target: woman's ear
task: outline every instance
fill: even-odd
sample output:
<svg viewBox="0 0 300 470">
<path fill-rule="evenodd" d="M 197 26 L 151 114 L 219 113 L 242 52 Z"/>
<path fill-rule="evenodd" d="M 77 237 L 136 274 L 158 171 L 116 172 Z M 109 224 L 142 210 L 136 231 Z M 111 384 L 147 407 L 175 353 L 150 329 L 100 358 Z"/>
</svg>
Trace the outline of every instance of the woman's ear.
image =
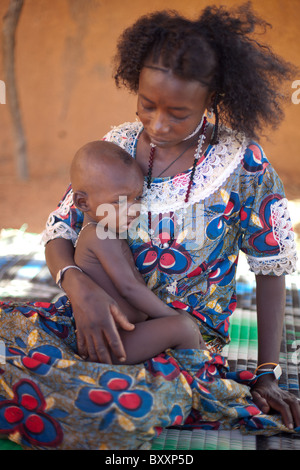
<svg viewBox="0 0 300 470">
<path fill-rule="evenodd" d="M 209 111 L 213 111 L 214 109 L 214 105 L 217 93 L 213 91 L 213 92 L 210 93 L 207 100 L 207 110 Z"/>
<path fill-rule="evenodd" d="M 88 194 L 82 191 L 78 191 L 76 190 L 73 194 L 73 201 L 76 207 L 83 212 L 86 212 L 90 210 L 89 202 L 88 201 Z"/>
</svg>

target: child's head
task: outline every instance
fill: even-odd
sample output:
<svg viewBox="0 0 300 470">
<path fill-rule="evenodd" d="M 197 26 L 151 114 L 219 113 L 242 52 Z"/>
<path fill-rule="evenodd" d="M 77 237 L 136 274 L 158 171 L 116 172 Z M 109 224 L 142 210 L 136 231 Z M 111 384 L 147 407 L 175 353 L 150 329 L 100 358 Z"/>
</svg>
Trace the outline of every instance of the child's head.
<svg viewBox="0 0 300 470">
<path fill-rule="evenodd" d="M 124 150 L 117 145 L 110 142 L 102 141 L 95 141 L 88 143 L 79 149 L 76 153 L 71 166 L 71 180 L 74 204 L 82 211 L 87 214 L 89 218 L 106 226 L 110 231 L 118 233 L 127 230 L 128 226 L 137 216 L 137 210 L 138 206 L 132 206 L 138 204 L 141 198 L 144 178 L 141 169 L 134 159 Z"/>
</svg>

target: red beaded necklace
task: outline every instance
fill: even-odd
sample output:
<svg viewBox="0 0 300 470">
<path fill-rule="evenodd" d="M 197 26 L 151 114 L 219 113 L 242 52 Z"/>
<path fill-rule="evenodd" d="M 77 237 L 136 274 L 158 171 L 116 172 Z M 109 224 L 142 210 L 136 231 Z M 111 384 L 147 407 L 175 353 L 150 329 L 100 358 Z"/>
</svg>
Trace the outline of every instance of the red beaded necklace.
<svg viewBox="0 0 300 470">
<path fill-rule="evenodd" d="M 207 127 L 207 120 L 205 116 L 200 132 L 197 148 L 194 156 L 194 160 L 190 175 L 190 177 L 187 188 L 184 201 L 186 203 L 188 203 L 193 182 L 196 168 L 198 161 L 202 154 L 202 149 L 204 141 L 206 136 L 205 135 Z M 148 202 L 149 207 L 149 193 L 151 189 L 152 175 L 155 152 L 156 147 L 152 144 L 149 145 L 151 146 L 150 151 L 147 178 Z M 169 241 L 163 244 L 159 243 L 154 243 L 152 236 L 152 221 L 151 212 L 152 211 L 148 210 L 148 232 L 150 236 L 151 242 L 160 246 L 162 248 L 168 248 L 174 239 L 174 235 L 170 237 Z M 173 164 L 183 153 L 172 162 Z M 171 217 L 173 220 L 174 215 L 172 212 Z"/>
</svg>

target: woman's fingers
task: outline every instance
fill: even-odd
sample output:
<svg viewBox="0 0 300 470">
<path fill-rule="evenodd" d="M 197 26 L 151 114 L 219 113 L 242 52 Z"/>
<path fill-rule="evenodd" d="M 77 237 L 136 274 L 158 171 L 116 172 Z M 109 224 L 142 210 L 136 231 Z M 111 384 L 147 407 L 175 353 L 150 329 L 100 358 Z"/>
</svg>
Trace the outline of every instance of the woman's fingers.
<svg viewBox="0 0 300 470">
<path fill-rule="evenodd" d="M 287 428 L 291 430 L 300 426 L 300 403 L 298 399 L 294 396 L 288 392 L 278 389 L 272 393 L 272 387 L 268 390 L 260 389 L 252 390 L 252 395 L 253 401 L 263 413 L 269 413 L 271 409 L 277 412 L 281 415 L 283 423 Z"/>
<path fill-rule="evenodd" d="M 265 398 L 262 397 L 258 392 L 254 391 L 252 391 L 252 395 L 253 401 L 258 408 L 264 413 L 266 414 L 270 411 L 270 407 L 268 404 L 268 403 Z"/>
<path fill-rule="evenodd" d="M 131 323 L 118 307 L 117 305 L 113 304 L 110 306 L 110 310 L 113 317 L 116 323 L 123 329 L 128 331 L 132 331 L 135 327 L 135 325 Z"/>
<path fill-rule="evenodd" d="M 85 340 L 83 335 L 82 335 L 80 330 L 76 330 L 77 348 L 79 356 L 83 358 L 83 359 L 87 359 L 88 357 L 88 351 L 87 349 Z"/>
</svg>

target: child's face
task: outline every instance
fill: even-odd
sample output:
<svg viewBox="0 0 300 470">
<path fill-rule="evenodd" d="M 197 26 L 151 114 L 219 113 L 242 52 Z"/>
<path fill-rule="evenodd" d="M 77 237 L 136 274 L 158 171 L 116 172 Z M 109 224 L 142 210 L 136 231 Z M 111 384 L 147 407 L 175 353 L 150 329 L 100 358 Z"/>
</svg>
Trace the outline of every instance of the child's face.
<svg viewBox="0 0 300 470">
<path fill-rule="evenodd" d="M 116 234 L 127 231 L 129 226 L 139 215 L 141 198 L 143 190 L 143 178 L 140 172 L 130 169 L 127 172 L 122 174 L 122 178 L 117 178 L 113 181 L 109 181 L 104 185 L 102 184 L 89 194 L 90 215 L 105 228 Z"/>
</svg>

